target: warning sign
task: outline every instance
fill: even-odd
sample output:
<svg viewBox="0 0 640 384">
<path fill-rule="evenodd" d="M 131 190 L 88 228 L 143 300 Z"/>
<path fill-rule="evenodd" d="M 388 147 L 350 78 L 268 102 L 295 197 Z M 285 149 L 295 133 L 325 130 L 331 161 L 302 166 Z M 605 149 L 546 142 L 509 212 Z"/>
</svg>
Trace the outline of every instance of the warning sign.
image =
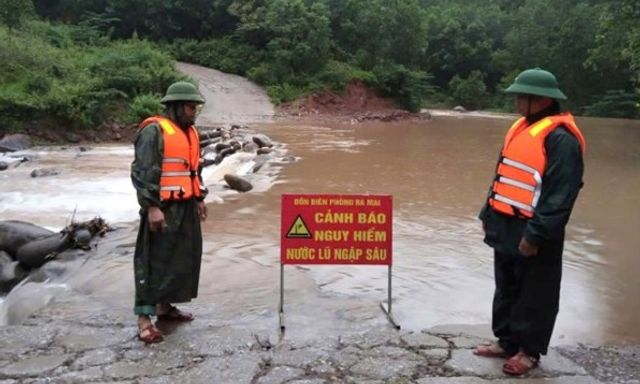
<svg viewBox="0 0 640 384">
<path fill-rule="evenodd" d="M 298 215 L 293 224 L 286 235 L 287 238 L 311 238 L 311 234 L 308 229 L 301 215 Z"/>
<path fill-rule="evenodd" d="M 282 195 L 281 230 L 281 264 L 369 264 L 392 265 L 392 198 L 388 195 L 307 195 Z"/>
</svg>

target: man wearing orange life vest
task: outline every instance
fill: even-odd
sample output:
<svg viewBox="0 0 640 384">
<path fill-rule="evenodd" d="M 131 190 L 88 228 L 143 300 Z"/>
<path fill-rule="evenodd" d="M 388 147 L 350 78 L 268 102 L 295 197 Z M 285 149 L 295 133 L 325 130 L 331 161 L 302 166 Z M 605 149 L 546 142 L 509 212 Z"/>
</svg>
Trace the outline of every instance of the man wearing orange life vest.
<svg viewBox="0 0 640 384">
<path fill-rule="evenodd" d="M 187 82 L 178 82 L 170 85 L 161 101 L 165 107 L 164 115 L 151 117 L 141 122 L 135 142 L 135 158 L 131 167 L 131 175 L 140 207 L 140 223 L 134 258 L 134 274 L 136 291 L 134 312 L 138 317 L 138 338 L 148 344 L 163 341 L 163 335 L 152 323 L 150 317 L 156 315 L 159 320 L 177 321 L 184 322 L 193 320 L 193 316 L 180 310 L 171 304 L 188 302 L 197 296 L 202 249 L 202 238 L 200 222 L 207 218 L 207 210 L 204 201 L 206 193 L 200 175 L 200 145 L 197 131 L 194 125 L 197 110 L 204 102 L 195 86 Z"/>
<path fill-rule="evenodd" d="M 585 150 L 585 141 L 571 114 L 561 112 L 558 100 L 567 100 L 559 88 L 555 76 L 547 71 L 537 68 L 523 71 L 507 89 L 507 93 L 515 94 L 517 110 L 522 115 L 507 132 L 487 200 L 480 214 L 487 244 L 494 248 L 495 291 L 493 301 L 492 328 L 498 342 L 479 346 L 473 351 L 478 356 L 507 358 L 502 370 L 507 374 L 521 375 L 536 367 L 541 355 L 546 354 L 558 311 L 562 265 L 563 245 L 566 225 L 583 182 L 583 154 Z"/>
</svg>

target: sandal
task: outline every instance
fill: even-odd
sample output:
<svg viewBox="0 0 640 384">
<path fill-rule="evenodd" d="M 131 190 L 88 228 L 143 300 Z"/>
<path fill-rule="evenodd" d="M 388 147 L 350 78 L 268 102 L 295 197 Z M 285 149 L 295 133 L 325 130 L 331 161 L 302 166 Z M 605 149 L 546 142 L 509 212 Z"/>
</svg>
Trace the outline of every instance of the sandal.
<svg viewBox="0 0 640 384">
<path fill-rule="evenodd" d="M 162 333 L 151 323 L 146 326 L 138 331 L 138 339 L 146 343 L 147 344 L 158 343 L 164 340 Z"/>
<path fill-rule="evenodd" d="M 510 375 L 523 375 L 527 373 L 531 370 L 537 367 L 539 359 L 533 357 L 528 355 L 524 352 L 518 352 L 518 353 L 506 361 L 503 367 L 503 372 Z"/>
<path fill-rule="evenodd" d="M 479 356 L 493 358 L 504 358 L 508 357 L 506 351 L 497 343 L 490 343 L 492 344 L 479 345 L 473 350 L 473 354 Z"/>
<path fill-rule="evenodd" d="M 194 316 L 190 313 L 181 311 L 177 307 L 173 306 L 169 306 L 168 313 L 156 315 L 158 320 L 166 321 L 189 322 L 194 320 Z"/>
</svg>

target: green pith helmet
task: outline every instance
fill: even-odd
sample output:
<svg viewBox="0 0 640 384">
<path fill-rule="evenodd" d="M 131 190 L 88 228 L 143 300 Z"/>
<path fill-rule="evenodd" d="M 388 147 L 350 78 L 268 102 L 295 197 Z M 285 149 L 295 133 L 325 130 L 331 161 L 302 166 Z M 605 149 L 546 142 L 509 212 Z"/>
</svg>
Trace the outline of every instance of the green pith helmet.
<svg viewBox="0 0 640 384">
<path fill-rule="evenodd" d="M 563 100 L 567 99 L 566 95 L 558 88 L 558 83 L 556 78 L 552 73 L 540 68 L 536 68 L 532 69 L 528 69 L 520 73 L 515 80 L 505 91 L 506 93 L 517 94 L 526 94 L 547 97 L 554 99 Z"/>
<path fill-rule="evenodd" d="M 195 86 L 191 83 L 184 81 L 179 81 L 170 85 L 167 90 L 165 96 L 161 99 L 161 103 L 165 104 L 170 102 L 179 101 L 195 102 L 196 103 L 203 104 L 205 101 L 200 94 Z"/>
</svg>

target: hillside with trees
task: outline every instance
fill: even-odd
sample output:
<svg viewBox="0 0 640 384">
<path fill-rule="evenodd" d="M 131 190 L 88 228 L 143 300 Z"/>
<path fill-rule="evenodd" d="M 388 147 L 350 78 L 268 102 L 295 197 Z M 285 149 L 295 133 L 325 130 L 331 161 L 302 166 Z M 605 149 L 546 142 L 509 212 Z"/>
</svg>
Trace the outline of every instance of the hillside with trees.
<svg viewBox="0 0 640 384">
<path fill-rule="evenodd" d="M 324 90 L 342 91 L 350 81 L 358 80 L 414 112 L 422 107 L 449 107 L 460 104 L 469 109 L 511 110 L 513 101 L 501 92 L 522 69 L 539 66 L 556 73 L 569 100 L 566 105 L 578 114 L 608 117 L 640 118 L 640 3 L 634 0 L 595 1 L 591 0 L 401 0 L 83 0 L 0 0 L 0 71 L 0 110 L 12 129 L 39 122 L 84 127 L 106 120 L 131 121 L 157 108 L 158 98 L 167 85 L 180 76 L 172 68 L 172 60 L 185 61 L 248 77 L 266 88 L 274 103 L 289 101 L 309 93 Z"/>
</svg>

